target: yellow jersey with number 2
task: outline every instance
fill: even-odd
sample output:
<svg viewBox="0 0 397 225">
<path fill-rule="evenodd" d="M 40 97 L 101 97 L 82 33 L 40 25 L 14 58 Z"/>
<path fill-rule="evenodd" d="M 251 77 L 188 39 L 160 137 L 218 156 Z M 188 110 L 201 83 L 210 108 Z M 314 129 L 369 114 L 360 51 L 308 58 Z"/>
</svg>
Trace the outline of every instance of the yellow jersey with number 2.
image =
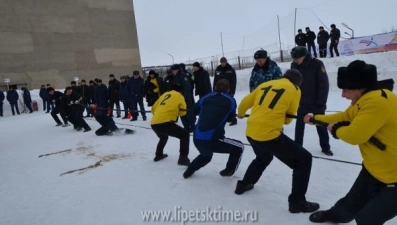
<svg viewBox="0 0 397 225">
<path fill-rule="evenodd" d="M 274 139 L 281 135 L 281 132 L 284 124 L 288 124 L 293 120 L 290 118 L 286 118 L 287 114 L 295 115 L 298 109 L 301 96 L 301 90 L 285 78 L 269 81 L 261 84 L 252 92 L 243 99 L 239 105 L 238 110 L 238 115 L 243 117 L 249 108 L 252 108 L 251 114 L 248 118 L 247 122 L 246 135 L 251 138 L 257 141 L 266 141 Z"/>
<path fill-rule="evenodd" d="M 166 92 L 156 101 L 151 110 L 153 114 L 153 116 L 151 120 L 151 125 L 158 124 L 160 124 L 170 122 L 174 122 L 176 121 L 178 116 L 182 116 L 186 115 L 186 105 L 185 100 L 181 93 L 171 90 L 173 91 Z"/>
</svg>

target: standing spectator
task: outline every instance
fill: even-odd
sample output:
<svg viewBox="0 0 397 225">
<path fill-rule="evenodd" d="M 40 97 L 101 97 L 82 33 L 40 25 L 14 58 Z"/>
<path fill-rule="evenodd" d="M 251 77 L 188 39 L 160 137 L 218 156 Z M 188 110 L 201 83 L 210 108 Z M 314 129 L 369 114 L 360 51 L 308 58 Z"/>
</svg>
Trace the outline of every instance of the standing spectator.
<svg viewBox="0 0 397 225">
<path fill-rule="evenodd" d="M 20 115 L 19 108 L 18 109 L 18 104 L 19 96 L 17 92 L 14 88 L 14 86 L 10 86 L 9 89 L 9 91 L 7 91 L 7 97 L 6 95 L 7 100 L 10 104 L 11 106 L 12 114 L 14 117 L 15 113 L 14 108 L 15 108 L 18 115 Z"/>
<path fill-rule="evenodd" d="M 79 88 L 81 96 L 82 97 L 81 104 L 88 106 L 91 97 L 90 96 L 90 90 L 88 85 L 87 85 L 85 80 L 83 79 L 80 84 Z M 84 117 L 90 117 L 90 113 L 88 112 L 91 110 L 85 110 L 87 111 L 87 115 Z"/>
<path fill-rule="evenodd" d="M 331 58 L 334 57 L 333 51 L 335 51 L 336 56 L 339 57 L 338 47 L 340 36 L 340 30 L 336 28 L 335 24 L 331 24 L 330 38 L 331 42 L 330 47 L 330 52 Z"/>
<path fill-rule="evenodd" d="M 116 80 L 113 74 L 110 74 L 109 77 L 108 93 L 109 95 L 109 106 L 111 110 L 110 116 L 113 117 L 113 109 L 114 105 L 116 105 L 117 113 L 117 118 L 120 118 L 121 116 L 120 106 L 119 99 L 120 96 L 119 95 L 120 82 Z"/>
<path fill-rule="evenodd" d="M 143 101 L 144 95 L 144 79 L 140 76 L 139 71 L 133 71 L 133 76 L 128 82 L 128 91 L 131 95 L 132 101 L 132 109 L 133 113 L 131 121 L 136 121 L 139 115 L 138 106 L 139 104 L 140 112 L 144 121 L 146 121 L 146 117 L 144 105 Z"/>
<path fill-rule="evenodd" d="M 193 71 L 195 86 L 195 93 L 196 97 L 198 95 L 200 99 L 207 94 L 213 91 L 212 90 L 209 74 L 208 71 L 204 70 L 203 67 L 201 67 L 200 63 L 196 62 L 193 64 L 193 68 L 194 72 Z"/>
<path fill-rule="evenodd" d="M 227 79 L 229 82 L 230 86 L 230 90 L 229 94 L 233 97 L 234 97 L 236 89 L 237 80 L 236 77 L 236 73 L 234 69 L 227 61 L 228 60 L 224 57 L 223 56 L 220 60 L 220 65 L 216 68 L 213 83 L 213 90 L 215 90 L 215 86 L 219 79 Z M 237 120 L 236 118 L 231 121 L 229 125 L 232 126 L 237 124 Z"/>
<path fill-rule="evenodd" d="M 154 70 L 150 70 L 152 71 L 149 71 L 149 75 L 146 80 L 145 83 L 145 88 L 144 92 L 148 106 L 152 106 L 157 100 L 164 92 L 164 87 L 163 80 Z"/>
<path fill-rule="evenodd" d="M 291 56 L 294 60 L 290 68 L 299 70 L 303 77 L 303 81 L 300 87 L 302 95 L 301 98 L 297 115 L 299 117 L 303 117 L 309 113 L 318 114 L 325 114 L 327 100 L 329 89 L 329 83 L 327 74 L 322 61 L 312 58 L 305 47 L 299 47 L 299 46 L 292 49 Z M 330 149 L 328 132 L 326 127 L 316 126 L 317 131 L 320 141 L 320 145 L 323 153 L 329 156 L 334 155 Z M 302 146 L 303 142 L 305 125 L 302 120 L 297 120 L 295 130 L 295 141 Z"/>
<path fill-rule="evenodd" d="M 172 89 L 171 87 L 174 79 L 174 75 L 172 74 L 171 69 L 168 69 L 167 71 L 167 75 L 164 79 L 164 92 L 171 91 Z"/>
<path fill-rule="evenodd" d="M 5 98 L 4 92 L 0 90 L 0 117 L 3 117 L 3 102 Z"/>
<path fill-rule="evenodd" d="M 194 102 L 194 97 L 193 93 L 195 85 L 194 87 L 195 82 L 194 84 L 195 77 L 188 71 L 187 72 L 186 65 L 184 63 L 180 63 L 182 64 L 179 64 L 181 69 L 182 69 L 182 72 L 186 74 L 190 83 L 191 93 L 192 102 L 194 103 L 195 101 Z"/>
<path fill-rule="evenodd" d="M 79 94 L 81 94 L 80 92 L 80 88 L 81 87 L 77 86 L 77 82 L 75 81 L 71 81 L 71 87 L 73 90 L 75 92 Z"/>
<path fill-rule="evenodd" d="M 119 89 L 120 95 L 120 100 L 123 104 L 124 112 L 125 113 L 123 118 L 121 119 L 127 119 L 128 117 L 128 113 L 130 110 L 131 114 L 133 113 L 132 104 L 132 99 L 131 95 L 128 90 L 128 75 L 124 76 L 121 76 L 120 79 L 120 91 Z"/>
<path fill-rule="evenodd" d="M 41 85 L 41 86 L 40 90 L 39 95 L 42 100 L 43 104 L 43 111 L 46 111 L 46 108 L 49 107 L 50 107 L 49 104 L 49 99 L 48 92 L 45 86 L 46 85 Z M 45 112 L 48 113 L 48 112 L 49 111 Z"/>
<path fill-rule="evenodd" d="M 95 87 L 94 94 L 94 101 L 96 105 L 100 108 L 103 108 L 108 109 L 108 90 L 105 84 L 102 83 L 102 79 L 96 79 L 96 81 L 97 87 Z"/>
<path fill-rule="evenodd" d="M 256 61 L 256 63 L 251 73 L 250 81 L 249 85 L 250 91 L 251 92 L 256 89 L 256 87 L 265 82 L 272 80 L 278 79 L 282 77 L 282 72 L 280 68 L 275 61 L 271 60 L 268 56 L 267 51 L 263 50 L 259 50 L 254 54 L 254 58 Z"/>
<path fill-rule="evenodd" d="M 322 26 L 321 27 L 320 25 L 319 30 L 317 37 L 317 42 L 319 46 L 320 59 L 321 58 L 326 58 L 327 54 L 327 43 L 329 39 L 329 35 L 327 31 L 326 32 Z"/>
<path fill-rule="evenodd" d="M 295 37 L 295 41 L 296 45 L 301 46 L 306 46 L 306 36 L 303 32 L 302 34 L 302 29 L 300 29 L 299 28 L 298 33 Z"/>
<path fill-rule="evenodd" d="M 311 28 L 307 27 L 306 28 L 306 38 L 307 42 L 308 52 L 311 53 L 312 48 L 313 50 L 313 56 L 316 57 L 317 57 L 317 55 L 315 43 L 316 36 L 314 32 L 309 29 Z"/>
<path fill-rule="evenodd" d="M 54 107 L 54 103 L 48 98 L 47 111 L 46 113 L 49 113 Z M 52 87 L 51 84 L 46 84 L 46 88 L 48 89 L 48 88 Z"/>
<path fill-rule="evenodd" d="M 182 70 L 178 64 L 174 64 L 170 69 L 173 76 L 171 85 L 177 85 L 181 87 L 181 92 L 185 100 L 187 107 L 187 111 L 186 115 L 181 117 L 182 122 L 184 127 L 187 131 L 192 132 L 194 131 L 195 120 L 194 111 L 193 107 L 194 105 L 190 83 L 188 75 L 185 74 Z"/>
<path fill-rule="evenodd" d="M 32 105 L 32 101 L 30 92 L 27 88 L 24 87 L 20 89 L 23 91 L 23 97 L 24 103 L 29 111 L 29 113 L 33 113 Z"/>
</svg>

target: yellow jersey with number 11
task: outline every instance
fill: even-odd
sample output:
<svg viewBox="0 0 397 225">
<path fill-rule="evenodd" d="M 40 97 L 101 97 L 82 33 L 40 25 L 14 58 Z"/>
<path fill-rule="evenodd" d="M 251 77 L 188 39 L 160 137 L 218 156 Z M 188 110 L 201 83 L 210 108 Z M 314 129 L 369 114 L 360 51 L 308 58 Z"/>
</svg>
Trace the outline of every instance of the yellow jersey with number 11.
<svg viewBox="0 0 397 225">
<path fill-rule="evenodd" d="M 251 138 L 257 141 L 266 141 L 274 139 L 280 136 L 284 124 L 288 124 L 293 120 L 290 118 L 286 118 L 287 114 L 295 115 L 298 109 L 301 96 L 301 90 L 285 78 L 269 81 L 261 84 L 252 92 L 243 99 L 239 105 L 238 110 L 238 115 L 243 117 L 249 108 L 252 108 L 251 114 L 248 118 L 247 122 L 246 135 Z"/>
<path fill-rule="evenodd" d="M 182 116 L 186 115 L 186 105 L 185 100 L 181 93 L 180 93 L 176 91 L 168 91 L 170 92 L 166 92 L 156 101 L 151 110 L 153 114 L 153 116 L 151 120 L 151 125 L 156 124 L 160 124 L 170 122 L 174 122 L 176 121 L 178 116 Z"/>
</svg>

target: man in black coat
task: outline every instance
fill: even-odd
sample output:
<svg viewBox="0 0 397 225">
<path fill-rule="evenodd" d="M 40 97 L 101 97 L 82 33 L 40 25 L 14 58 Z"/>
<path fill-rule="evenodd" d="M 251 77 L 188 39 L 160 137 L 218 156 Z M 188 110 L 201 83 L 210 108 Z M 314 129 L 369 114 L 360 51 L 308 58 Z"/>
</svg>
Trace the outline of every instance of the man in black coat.
<svg viewBox="0 0 397 225">
<path fill-rule="evenodd" d="M 194 79 L 195 85 L 195 93 L 196 97 L 198 95 L 200 99 L 207 94 L 211 92 L 212 92 L 212 90 L 209 73 L 201 67 L 200 63 L 196 62 L 193 64 L 193 68 L 194 72 L 193 73 L 195 80 Z"/>
<path fill-rule="evenodd" d="M 317 42 L 319 46 L 319 50 L 320 58 L 326 58 L 327 54 L 327 43 L 329 39 L 329 35 L 327 31 L 326 32 L 322 26 L 320 26 L 319 29 L 319 31 L 317 35 Z"/>
<path fill-rule="evenodd" d="M 9 90 L 8 92 L 7 90 L 7 95 L 6 97 L 8 102 L 10 103 L 13 116 L 15 115 L 15 113 L 14 108 L 15 108 L 18 115 L 20 115 L 19 108 L 18 109 L 18 104 L 19 96 L 17 92 L 12 85 L 11 87 L 10 85 Z"/>
<path fill-rule="evenodd" d="M 3 117 L 3 102 L 5 98 L 4 92 L 0 90 L 0 117 Z"/>
<path fill-rule="evenodd" d="M 331 26 L 330 39 L 331 43 L 330 44 L 330 52 L 331 58 L 334 57 L 333 51 L 335 51 L 336 56 L 339 57 L 338 47 L 340 36 L 340 30 L 336 28 L 335 24 L 332 24 Z"/>
<path fill-rule="evenodd" d="M 302 33 L 302 29 L 300 29 L 299 28 L 298 33 L 295 37 L 295 41 L 296 45 L 301 46 L 306 46 L 306 34 Z"/>
<path fill-rule="evenodd" d="M 297 69 L 302 75 L 303 81 L 300 87 L 301 91 L 301 99 L 297 115 L 302 118 L 309 113 L 318 114 L 325 114 L 327 100 L 329 89 L 329 83 L 327 74 L 323 62 L 317 59 L 312 58 L 305 47 L 298 46 L 292 49 L 291 56 L 294 60 L 291 65 L 291 69 Z M 331 156 L 334 155 L 330 149 L 327 127 L 316 126 L 320 141 L 320 145 L 324 154 Z M 298 144 L 303 145 L 303 141 L 305 125 L 304 121 L 301 119 L 296 120 L 295 135 L 295 140 Z"/>
<path fill-rule="evenodd" d="M 120 82 L 117 80 L 116 80 L 114 75 L 110 73 L 109 78 L 108 88 L 109 100 L 109 106 L 112 111 L 111 110 L 110 116 L 113 117 L 113 109 L 114 105 L 116 105 L 117 113 L 117 118 L 119 118 L 121 117 L 119 93 L 120 86 Z"/>
<path fill-rule="evenodd" d="M 51 101 L 54 105 L 54 107 L 51 112 L 51 115 L 57 124 L 56 126 L 62 126 L 64 127 L 69 126 L 66 113 L 65 111 L 65 107 L 66 107 L 64 99 L 63 100 L 64 95 L 62 92 L 56 91 L 51 87 L 50 87 L 46 89 L 49 97 L 49 101 Z M 58 117 L 57 114 L 60 114 L 62 119 L 64 123 L 62 125 L 62 123 Z"/>
<path fill-rule="evenodd" d="M 184 63 L 180 63 L 182 64 L 179 64 L 181 69 L 182 69 L 182 72 L 186 74 L 189 79 L 190 83 L 191 91 L 192 100 L 194 103 L 194 99 L 193 95 L 195 86 L 194 78 L 195 79 L 193 75 L 188 71 L 187 72 L 186 65 Z"/>
<path fill-rule="evenodd" d="M 128 82 L 128 92 L 129 92 L 131 96 L 130 97 L 132 100 L 132 109 L 133 113 L 132 117 L 134 117 L 129 121 L 136 121 L 138 118 L 139 113 L 138 108 L 139 104 L 140 112 L 144 121 L 146 121 L 146 115 L 143 101 L 144 95 L 144 79 L 140 76 L 139 71 L 133 71 L 133 76 Z"/>
<path fill-rule="evenodd" d="M 66 100 L 68 104 L 69 113 L 68 115 L 68 119 L 74 126 L 75 130 L 79 131 L 83 128 L 84 128 L 84 132 L 87 132 L 91 130 L 91 129 L 88 124 L 87 124 L 83 118 L 82 113 L 84 111 L 84 107 L 82 103 L 81 105 L 82 98 L 80 94 L 74 91 L 72 87 L 67 87 L 65 91 L 66 91 Z"/>
<path fill-rule="evenodd" d="M 21 89 L 23 92 L 23 96 L 24 104 L 25 104 L 29 111 L 29 113 L 33 113 L 32 105 L 32 101 L 30 92 L 27 88 L 23 87 Z"/>
<path fill-rule="evenodd" d="M 215 73 L 213 84 L 213 90 L 215 90 L 215 86 L 219 79 L 226 79 L 228 80 L 230 85 L 230 89 L 229 93 L 233 98 L 236 90 L 237 79 L 236 78 L 236 73 L 234 69 L 229 63 L 228 65 L 227 59 L 223 56 L 220 60 L 220 65 L 216 68 Z M 237 119 L 235 118 L 230 124 L 230 126 L 236 125 L 237 123 Z"/>
<path fill-rule="evenodd" d="M 40 90 L 39 95 L 42 100 L 43 104 L 43 111 L 46 111 L 46 108 L 50 107 L 49 104 L 49 98 L 47 90 L 45 86 L 46 85 L 41 85 L 41 86 Z M 46 113 L 47 113 L 50 111 L 48 110 Z"/>
<path fill-rule="evenodd" d="M 96 105 L 100 108 L 104 108 L 108 109 L 109 105 L 108 104 L 108 89 L 105 84 L 102 83 L 102 79 L 96 79 L 96 85 L 97 85 L 94 90 L 94 101 Z"/>
<path fill-rule="evenodd" d="M 306 27 L 306 38 L 308 50 L 309 53 L 311 53 L 311 49 L 313 49 L 313 56 L 316 57 L 317 57 L 316 47 L 315 44 L 316 34 L 312 31 L 311 31 L 309 27 Z"/>
<path fill-rule="evenodd" d="M 195 120 L 196 118 L 194 114 L 194 107 L 193 109 L 194 103 L 192 93 L 191 84 L 189 76 L 183 72 L 183 71 L 178 64 L 173 64 L 170 69 L 173 76 L 171 85 L 176 85 L 180 87 L 181 87 L 181 92 L 185 100 L 187 107 L 187 112 L 185 116 L 181 117 L 182 122 L 185 130 L 192 132 L 194 131 Z"/>
<path fill-rule="evenodd" d="M 146 80 L 145 83 L 145 87 L 144 94 L 149 107 L 154 105 L 154 104 L 157 100 L 164 92 L 164 88 L 163 79 L 160 77 L 158 76 L 160 75 L 153 70 L 151 70 L 150 72 L 149 70 L 149 75 Z"/>
<path fill-rule="evenodd" d="M 85 79 L 81 80 L 80 87 L 79 85 L 80 94 L 82 98 L 81 104 L 88 105 L 89 105 L 91 97 L 90 94 L 90 87 L 87 85 Z M 87 115 L 84 117 L 90 117 L 90 114 L 88 110 L 87 111 Z"/>
</svg>

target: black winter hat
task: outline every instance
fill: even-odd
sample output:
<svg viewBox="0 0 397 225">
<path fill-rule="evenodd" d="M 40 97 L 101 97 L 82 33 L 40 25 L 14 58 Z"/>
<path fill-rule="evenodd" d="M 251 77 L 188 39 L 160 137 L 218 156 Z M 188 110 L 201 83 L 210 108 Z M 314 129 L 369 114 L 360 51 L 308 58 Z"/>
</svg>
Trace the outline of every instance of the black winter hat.
<svg viewBox="0 0 397 225">
<path fill-rule="evenodd" d="M 371 88 L 376 85 L 377 81 L 377 69 L 375 65 L 367 64 L 363 61 L 359 60 L 352 61 L 347 67 L 339 67 L 337 75 L 337 82 L 338 88 L 343 89 L 350 89 L 350 90 Z"/>
<path fill-rule="evenodd" d="M 150 70 L 149 73 L 149 75 L 153 75 L 151 74 L 155 75 L 157 73 L 153 70 Z"/>
<path fill-rule="evenodd" d="M 54 91 L 54 88 L 50 87 L 48 87 L 47 89 L 47 93 L 48 92 Z"/>
<path fill-rule="evenodd" d="M 102 79 L 98 79 L 100 78 L 96 79 L 97 84 L 98 83 L 102 83 Z"/>
<path fill-rule="evenodd" d="M 301 85 L 303 78 L 301 73 L 296 69 L 289 69 L 285 72 L 284 77 L 284 78 L 288 79 L 291 83 L 295 84 L 294 85 L 299 87 Z"/>
<path fill-rule="evenodd" d="M 94 84 L 94 82 L 95 81 L 91 80 L 90 79 L 89 84 Z"/>
<path fill-rule="evenodd" d="M 259 50 L 257 51 L 256 51 L 254 55 L 254 59 L 260 59 L 260 58 L 264 59 L 268 57 L 267 52 L 268 51 L 263 50 Z"/>
<path fill-rule="evenodd" d="M 224 57 L 223 57 L 220 59 L 220 63 L 227 63 L 227 59 Z"/>
<path fill-rule="evenodd" d="M 171 72 L 173 70 L 179 70 L 180 69 L 180 65 L 178 64 L 173 64 L 170 68 Z"/>
<path fill-rule="evenodd" d="M 76 81 L 71 81 L 71 84 L 76 84 Z"/>
<path fill-rule="evenodd" d="M 201 66 L 199 62 L 195 62 L 194 64 L 193 62 L 193 67 L 200 67 Z"/>
<path fill-rule="evenodd" d="M 138 70 L 134 70 L 133 73 L 133 75 L 139 75 L 139 71 Z"/>
<path fill-rule="evenodd" d="M 111 75 L 110 73 L 109 78 L 112 77 L 114 78 L 115 77 L 112 73 Z"/>
<path fill-rule="evenodd" d="M 180 63 L 179 66 L 183 69 L 181 70 L 185 70 L 186 69 L 186 65 L 184 63 Z"/>
<path fill-rule="evenodd" d="M 331 24 L 330 28 L 331 27 L 332 28 L 336 28 L 335 24 Z"/>
<path fill-rule="evenodd" d="M 302 29 L 298 29 L 298 32 L 302 32 Z"/>
<path fill-rule="evenodd" d="M 307 55 L 308 53 L 308 51 L 306 47 L 302 46 L 297 46 L 292 49 L 290 53 L 292 58 L 294 59 L 302 57 Z"/>
<path fill-rule="evenodd" d="M 86 82 L 87 81 L 83 79 L 83 80 L 80 81 L 86 83 Z"/>
<path fill-rule="evenodd" d="M 306 30 L 310 30 L 310 28 L 308 27 L 305 28 Z"/>
</svg>

